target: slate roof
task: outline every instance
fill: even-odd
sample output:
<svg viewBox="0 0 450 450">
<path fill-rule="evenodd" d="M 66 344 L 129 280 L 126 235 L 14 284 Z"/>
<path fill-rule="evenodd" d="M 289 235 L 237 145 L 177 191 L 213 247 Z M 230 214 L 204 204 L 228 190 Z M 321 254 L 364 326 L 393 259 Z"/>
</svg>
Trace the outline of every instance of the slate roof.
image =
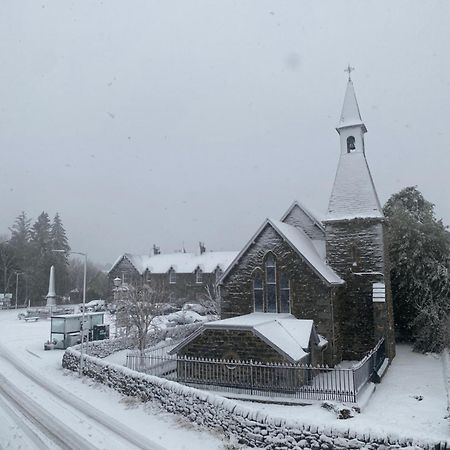
<svg viewBox="0 0 450 450">
<path fill-rule="evenodd" d="M 325 221 L 340 220 L 348 220 L 356 218 L 384 218 L 382 210 L 368 165 L 364 153 L 360 152 L 349 153 L 341 154 L 332 191 L 329 202 L 327 214 Z"/>
<path fill-rule="evenodd" d="M 339 123 L 337 129 L 352 126 L 362 126 L 365 133 L 367 130 L 362 120 L 359 108 L 356 97 L 352 80 L 349 80 L 347 86 L 344 98 L 343 106 Z"/>
<path fill-rule="evenodd" d="M 230 251 L 218 252 L 209 251 L 199 255 L 192 253 L 182 253 L 162 254 L 150 256 L 148 255 L 135 255 L 128 253 L 122 255 L 118 258 L 109 271 L 110 272 L 114 269 L 119 262 L 124 258 L 128 259 L 131 263 L 141 275 L 147 270 L 153 273 L 166 273 L 172 268 L 178 273 L 192 273 L 199 267 L 204 273 L 213 273 L 218 266 L 224 272 L 236 256 L 237 252 Z"/>
<path fill-rule="evenodd" d="M 229 266 L 222 276 L 220 283 L 222 283 L 228 275 L 233 267 L 239 262 L 240 258 L 244 255 L 251 245 L 267 226 L 271 226 L 274 231 L 279 234 L 281 238 L 285 240 L 298 255 L 327 283 L 333 285 L 340 285 L 345 283 L 325 261 L 325 254 L 323 241 L 315 241 L 309 238 L 305 232 L 301 229 L 277 220 L 266 219 L 258 230 Z"/>
<path fill-rule="evenodd" d="M 173 349 L 170 353 L 176 353 L 182 348 L 201 334 L 207 329 L 218 330 L 222 329 L 233 330 L 249 330 L 274 349 L 292 362 L 299 362 L 309 354 L 309 347 L 310 341 L 317 345 L 323 345 L 327 342 L 317 334 L 312 320 L 306 320 L 298 319 L 294 316 L 290 314 L 270 313 L 253 313 L 222 320 L 206 323 L 197 331 Z"/>
</svg>

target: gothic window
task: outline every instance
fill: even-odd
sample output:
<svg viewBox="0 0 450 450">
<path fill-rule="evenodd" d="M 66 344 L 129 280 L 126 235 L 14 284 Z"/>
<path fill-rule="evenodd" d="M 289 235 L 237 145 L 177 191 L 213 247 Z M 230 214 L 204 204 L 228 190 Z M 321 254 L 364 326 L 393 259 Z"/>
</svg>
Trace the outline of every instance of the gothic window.
<svg viewBox="0 0 450 450">
<path fill-rule="evenodd" d="M 172 284 L 176 284 L 176 274 L 175 270 L 171 267 L 169 271 L 169 283 Z"/>
<path fill-rule="evenodd" d="M 197 268 L 196 273 L 196 283 L 202 283 L 203 281 L 203 273 L 201 269 L 199 268 Z"/>
<path fill-rule="evenodd" d="M 254 274 L 253 281 L 253 285 L 254 307 L 254 312 L 264 312 L 263 284 L 263 275 L 261 270 L 257 269 Z"/>
<path fill-rule="evenodd" d="M 355 143 L 355 137 L 353 136 L 349 136 L 347 139 L 347 153 L 353 152 L 356 148 Z"/>
<path fill-rule="evenodd" d="M 288 276 L 285 272 L 281 272 L 280 277 L 280 312 L 283 313 L 289 313 L 290 311 L 290 282 Z"/>
<path fill-rule="evenodd" d="M 276 270 L 276 262 L 274 257 L 272 253 L 268 253 L 265 260 L 266 289 L 266 296 L 265 300 L 266 302 L 266 312 L 275 313 L 277 312 L 277 302 L 276 293 L 277 289 Z"/>
</svg>

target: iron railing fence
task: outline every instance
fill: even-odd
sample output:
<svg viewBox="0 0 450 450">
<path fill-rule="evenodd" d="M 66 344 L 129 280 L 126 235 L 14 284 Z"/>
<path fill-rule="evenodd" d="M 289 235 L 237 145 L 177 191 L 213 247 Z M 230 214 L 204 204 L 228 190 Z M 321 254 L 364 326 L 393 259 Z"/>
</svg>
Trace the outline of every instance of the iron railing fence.
<svg viewBox="0 0 450 450">
<path fill-rule="evenodd" d="M 255 361 L 240 361 L 189 357 L 185 356 L 169 355 L 168 352 L 177 344 L 163 345 L 154 347 L 144 355 L 136 354 L 127 355 L 127 367 L 137 371 L 169 379 L 188 385 L 200 388 L 230 393 L 251 395 L 261 397 L 275 397 L 299 400 L 333 400 L 345 402 L 356 402 L 358 394 L 372 376 L 374 370 L 378 369 L 384 360 L 384 343 L 382 339 L 373 350 L 360 362 L 352 368 L 331 368 L 327 366 L 315 366 L 286 363 L 263 363 Z"/>
</svg>

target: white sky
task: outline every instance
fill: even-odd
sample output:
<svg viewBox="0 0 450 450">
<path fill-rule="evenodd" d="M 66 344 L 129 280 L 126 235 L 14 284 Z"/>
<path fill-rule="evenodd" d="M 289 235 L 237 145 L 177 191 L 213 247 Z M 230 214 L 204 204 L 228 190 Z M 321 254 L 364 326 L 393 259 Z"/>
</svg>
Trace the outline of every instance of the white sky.
<svg viewBox="0 0 450 450">
<path fill-rule="evenodd" d="M 382 204 L 393 193 L 408 185 L 417 185 L 427 198 L 436 204 L 437 214 L 450 224 L 449 182 L 450 156 L 450 2 L 444 0 L 261 1 L 149 0 L 68 1 L 2 0 L 0 6 L 0 186 L 1 198 L 0 233 L 5 232 L 22 209 L 34 220 L 40 212 L 60 213 L 74 250 L 86 252 L 97 262 L 112 262 L 121 252 L 147 253 L 155 242 L 167 253 L 184 245 L 189 250 L 197 250 L 197 241 L 204 240 L 208 249 L 239 250 L 267 216 L 279 218 L 295 198 L 319 213 L 325 212 L 339 155 L 339 140 L 336 131 L 346 84 L 344 69 L 349 61 L 357 70 L 352 74 L 363 119 L 367 125 L 366 152 Z"/>
</svg>

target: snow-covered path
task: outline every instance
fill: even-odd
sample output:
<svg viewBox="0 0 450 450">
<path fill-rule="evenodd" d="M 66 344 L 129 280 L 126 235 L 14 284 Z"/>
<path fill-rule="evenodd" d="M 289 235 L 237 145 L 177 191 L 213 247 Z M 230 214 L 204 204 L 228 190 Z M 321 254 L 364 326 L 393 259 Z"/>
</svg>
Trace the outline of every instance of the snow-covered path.
<svg viewBox="0 0 450 450">
<path fill-rule="evenodd" d="M 4 350 L 0 352 L 0 363 L 0 373 L 23 393 L 63 423 L 63 429 L 72 430 L 88 440 L 91 448 L 104 448 L 110 450 L 117 450 L 137 448 L 115 434 L 121 427 L 129 431 L 137 440 L 141 437 L 142 448 L 164 448 L 172 450 L 218 450 L 223 448 L 221 436 L 196 428 L 172 415 L 156 410 L 153 405 L 125 398 L 116 392 L 87 378 L 80 379 L 77 374 L 63 370 L 61 366 L 62 351 L 43 351 L 43 344 L 49 337 L 50 321 L 44 320 L 32 323 L 18 320 L 16 311 L 0 311 L 0 344 Z M 22 416 L 18 424 L 17 418 L 0 399 L 0 449 L 18 449 L 51 448 L 42 431 L 27 428 L 26 420 Z M 63 397 L 71 398 L 67 402 L 49 393 L 48 386 L 56 392 L 64 392 Z M 44 443 L 44 447 L 33 445 L 33 433 L 39 436 Z M 101 418 L 113 428 L 114 432 L 99 423 L 96 419 Z M 57 444 L 56 448 L 67 448 Z M 31 373 L 31 381 L 26 372 Z M 37 379 L 42 385 L 36 384 Z"/>
<path fill-rule="evenodd" d="M 21 361 L 0 344 L 0 356 L 2 360 L 2 374 L 0 378 L 2 388 L 12 401 L 37 422 L 50 438 L 63 447 L 84 450 L 95 448 L 101 448 L 134 449 L 163 450 L 163 447 L 138 434 L 111 417 L 93 407 L 62 388 L 53 385 Z"/>
</svg>

